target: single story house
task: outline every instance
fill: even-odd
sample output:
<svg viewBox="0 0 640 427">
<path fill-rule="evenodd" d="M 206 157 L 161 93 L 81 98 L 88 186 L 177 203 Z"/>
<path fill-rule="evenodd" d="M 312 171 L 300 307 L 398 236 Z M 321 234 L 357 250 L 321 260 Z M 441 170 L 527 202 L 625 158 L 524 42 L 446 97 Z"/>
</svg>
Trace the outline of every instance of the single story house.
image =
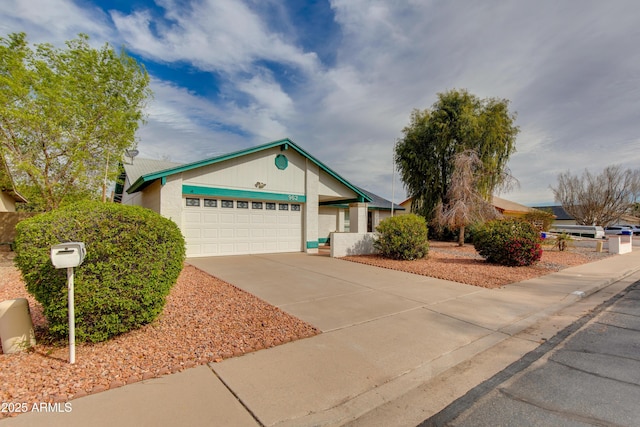
<svg viewBox="0 0 640 427">
<path fill-rule="evenodd" d="M 391 203 L 350 183 L 288 138 L 225 155 L 187 164 L 137 159 L 126 165 L 114 198 L 124 204 L 139 205 L 155 211 L 177 223 L 186 239 L 187 253 L 189 257 L 285 252 L 317 252 L 320 245 L 327 242 L 332 232 L 364 233 L 375 228 L 381 220 L 390 215 Z"/>
<path fill-rule="evenodd" d="M 527 213 L 537 210 L 533 208 L 495 196 L 492 196 L 491 204 L 500 214 L 506 218 L 521 218 Z M 411 197 L 399 204 L 404 208 L 404 213 L 410 213 L 411 211 L 412 198 Z"/>
<path fill-rule="evenodd" d="M 3 158 L 0 161 L 0 212 L 16 212 L 16 203 L 25 203 L 28 201 L 16 191 L 12 177 L 6 164 Z"/>
<path fill-rule="evenodd" d="M 577 225 L 575 218 L 568 213 L 561 205 L 555 205 L 551 206 L 537 207 L 536 209 L 546 210 L 552 212 L 555 217 L 553 225 Z M 610 225 L 640 225 L 640 218 L 632 215 L 624 214 L 614 223 Z"/>
</svg>

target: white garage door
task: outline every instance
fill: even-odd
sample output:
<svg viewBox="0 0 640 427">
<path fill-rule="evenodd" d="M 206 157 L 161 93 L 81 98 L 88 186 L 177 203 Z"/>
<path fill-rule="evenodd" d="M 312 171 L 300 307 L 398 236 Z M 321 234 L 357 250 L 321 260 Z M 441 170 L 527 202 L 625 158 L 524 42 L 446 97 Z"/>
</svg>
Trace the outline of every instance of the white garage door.
<svg viewBox="0 0 640 427">
<path fill-rule="evenodd" d="M 302 251 L 302 205 L 282 202 L 236 200 L 216 198 L 184 197 L 183 202 L 183 211 L 182 224 L 187 246 L 187 256 L 196 257 L 200 256 L 229 255 Z"/>
</svg>

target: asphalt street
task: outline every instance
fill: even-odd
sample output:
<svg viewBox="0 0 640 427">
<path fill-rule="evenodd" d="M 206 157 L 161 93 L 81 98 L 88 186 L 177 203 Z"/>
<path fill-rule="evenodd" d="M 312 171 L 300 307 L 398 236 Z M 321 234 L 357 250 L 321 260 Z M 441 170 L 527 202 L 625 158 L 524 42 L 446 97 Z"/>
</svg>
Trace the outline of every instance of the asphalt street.
<svg viewBox="0 0 640 427">
<path fill-rule="evenodd" d="M 504 426 L 640 426 L 640 282 L 636 282 L 622 292 L 599 306 L 590 313 L 567 327 L 536 349 L 455 401 L 438 413 L 423 422 L 419 426 L 449 426 L 453 427 Z"/>
</svg>

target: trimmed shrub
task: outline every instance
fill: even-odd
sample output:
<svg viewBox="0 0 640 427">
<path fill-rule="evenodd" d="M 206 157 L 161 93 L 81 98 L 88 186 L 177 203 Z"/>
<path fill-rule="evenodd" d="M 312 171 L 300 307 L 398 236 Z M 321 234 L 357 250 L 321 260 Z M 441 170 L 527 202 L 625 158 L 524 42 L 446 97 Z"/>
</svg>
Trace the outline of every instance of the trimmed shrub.
<svg viewBox="0 0 640 427">
<path fill-rule="evenodd" d="M 23 276 L 28 291 L 42 304 L 51 335 L 60 339 L 68 335 L 67 280 L 66 269 L 55 269 L 50 260 L 51 245 L 71 241 L 85 242 L 87 254 L 82 265 L 75 268 L 74 288 L 77 341 L 98 342 L 139 327 L 152 321 L 161 313 L 167 296 L 182 269 L 185 256 L 185 242 L 180 230 L 174 222 L 150 210 L 135 206 L 87 201 L 71 205 L 24 220 L 17 225 L 15 245 L 16 256 L 15 261 Z"/>
<path fill-rule="evenodd" d="M 403 260 L 412 260 L 424 258 L 428 253 L 429 248 L 428 239 L 428 231 L 425 219 L 423 217 L 413 214 L 407 215 L 400 215 L 384 219 L 377 227 L 378 237 L 374 244 L 375 248 L 380 251 L 381 255 L 388 258 Z"/>
<path fill-rule="evenodd" d="M 536 228 L 530 223 L 513 219 L 491 220 L 475 230 L 474 237 L 474 246 L 478 253 L 489 262 L 509 266 L 527 266 L 535 263 L 540 260 L 542 253 L 540 235 Z"/>
</svg>

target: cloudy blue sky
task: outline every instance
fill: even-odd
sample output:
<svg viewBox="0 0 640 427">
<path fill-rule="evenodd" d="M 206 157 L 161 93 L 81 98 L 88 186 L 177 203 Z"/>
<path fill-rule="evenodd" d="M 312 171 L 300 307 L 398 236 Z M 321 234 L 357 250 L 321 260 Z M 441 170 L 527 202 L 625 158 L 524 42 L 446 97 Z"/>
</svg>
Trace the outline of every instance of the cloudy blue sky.
<svg viewBox="0 0 640 427">
<path fill-rule="evenodd" d="M 431 1 L 323 0 L 1 0 L 0 5 L 0 35 L 24 30 L 32 43 L 48 42 L 58 45 L 82 32 L 90 35 L 96 47 L 106 42 L 125 49 L 148 68 L 155 97 L 148 109 L 148 122 L 139 132 L 139 156 L 183 162 L 194 161 L 288 137 L 350 181 L 390 199 L 392 195 L 392 148 L 414 108 L 426 109 L 436 101 L 436 93 L 463 87 L 480 97 L 508 98 L 521 130 L 509 166 L 521 186 L 500 196 L 528 205 L 553 203 L 551 189 L 561 171 L 580 173 L 586 168 L 596 173 L 611 164 L 640 168 L 640 1 L 539 0 Z M 405 194 L 396 174 L 395 201 L 401 201 Z"/>
</svg>

